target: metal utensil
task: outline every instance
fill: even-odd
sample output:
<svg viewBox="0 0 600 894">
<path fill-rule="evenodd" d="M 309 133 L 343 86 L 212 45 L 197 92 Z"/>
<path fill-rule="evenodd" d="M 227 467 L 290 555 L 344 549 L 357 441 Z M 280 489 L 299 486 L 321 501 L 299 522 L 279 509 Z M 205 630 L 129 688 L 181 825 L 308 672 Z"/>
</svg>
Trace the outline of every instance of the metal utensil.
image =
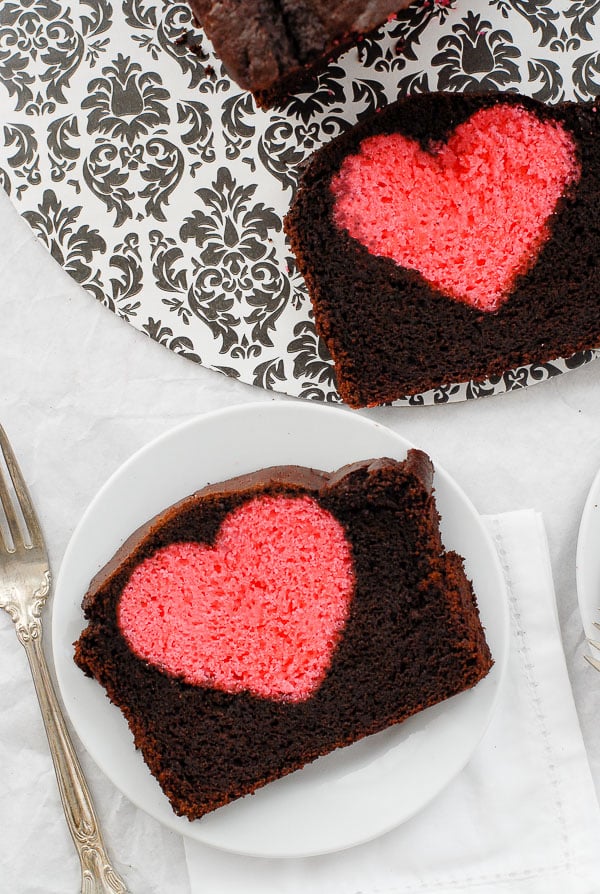
<svg viewBox="0 0 600 894">
<path fill-rule="evenodd" d="M 587 661 L 596 669 L 600 672 L 600 661 L 594 657 L 586 654 L 584 656 Z M 600 642 L 597 641 L 590 638 L 586 639 L 590 645 L 594 648 L 600 650 Z M 600 630 L 600 622 L 593 622 L 593 626 Z"/>
<path fill-rule="evenodd" d="M 52 683 L 42 647 L 42 631 L 41 612 L 51 588 L 51 573 L 43 535 L 24 480 L 5 432 L 0 425 L 0 447 L 8 475 L 0 467 L 0 502 L 4 512 L 5 527 L 0 532 L 0 606 L 8 612 L 15 625 L 17 636 L 26 652 L 43 718 L 67 823 L 77 850 L 81 865 L 81 894 L 126 894 L 127 888 L 109 861 L 85 779 L 66 726 Z"/>
</svg>

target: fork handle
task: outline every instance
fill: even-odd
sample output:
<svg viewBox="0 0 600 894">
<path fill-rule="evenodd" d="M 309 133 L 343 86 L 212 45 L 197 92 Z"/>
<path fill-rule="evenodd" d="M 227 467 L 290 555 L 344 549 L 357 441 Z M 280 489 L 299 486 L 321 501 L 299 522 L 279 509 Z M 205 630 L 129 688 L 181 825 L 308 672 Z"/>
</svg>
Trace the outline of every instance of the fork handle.
<svg viewBox="0 0 600 894">
<path fill-rule="evenodd" d="M 50 676 L 42 645 L 41 626 L 36 625 L 20 632 L 19 638 L 26 652 L 43 718 L 67 823 L 80 859 L 81 867 L 81 894 L 127 894 L 126 886 L 109 861 L 93 806 L 89 790 L 62 714 Z"/>
</svg>

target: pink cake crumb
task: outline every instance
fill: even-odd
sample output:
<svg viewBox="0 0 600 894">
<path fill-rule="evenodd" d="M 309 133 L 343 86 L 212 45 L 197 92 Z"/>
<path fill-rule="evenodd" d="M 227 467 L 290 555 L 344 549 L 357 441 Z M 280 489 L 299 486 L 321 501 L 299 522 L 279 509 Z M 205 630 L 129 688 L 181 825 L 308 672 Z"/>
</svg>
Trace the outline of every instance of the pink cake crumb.
<svg viewBox="0 0 600 894">
<path fill-rule="evenodd" d="M 249 501 L 226 517 L 213 547 L 193 542 L 177 543 L 160 550 L 135 568 L 122 594 L 118 609 L 119 626 L 134 653 L 193 684 L 206 684 L 229 691 L 246 690 L 265 698 L 303 700 L 321 684 L 346 619 L 355 583 L 351 549 L 340 523 L 308 495 L 296 498 L 262 496 Z"/>
<path fill-rule="evenodd" d="M 332 184 L 335 222 L 374 254 L 392 259 L 400 266 L 420 272 L 426 280 L 450 297 L 485 311 L 495 311 L 507 298 L 518 275 L 528 271 L 550 233 L 549 220 L 565 190 L 581 177 L 574 138 L 557 123 L 541 119 L 522 107 L 502 104 L 479 111 L 455 129 L 446 143 L 423 150 L 417 142 L 397 133 L 373 136 L 362 141 L 358 154 L 346 157 Z"/>
</svg>

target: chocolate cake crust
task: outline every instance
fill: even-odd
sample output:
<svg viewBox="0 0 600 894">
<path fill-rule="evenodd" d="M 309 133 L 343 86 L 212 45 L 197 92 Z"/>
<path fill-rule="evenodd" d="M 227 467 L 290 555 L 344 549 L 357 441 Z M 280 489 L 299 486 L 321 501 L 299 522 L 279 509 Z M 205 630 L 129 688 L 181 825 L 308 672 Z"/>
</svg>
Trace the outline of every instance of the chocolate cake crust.
<svg viewBox="0 0 600 894">
<path fill-rule="evenodd" d="M 357 36 L 370 33 L 385 22 L 388 17 L 407 7 L 412 0 L 345 0 L 333 4 L 318 0 L 189 0 L 194 16 L 202 26 L 230 75 L 243 88 L 252 92 L 261 107 L 266 108 L 283 102 L 288 94 L 300 89 L 305 81 L 356 42 Z"/>
</svg>

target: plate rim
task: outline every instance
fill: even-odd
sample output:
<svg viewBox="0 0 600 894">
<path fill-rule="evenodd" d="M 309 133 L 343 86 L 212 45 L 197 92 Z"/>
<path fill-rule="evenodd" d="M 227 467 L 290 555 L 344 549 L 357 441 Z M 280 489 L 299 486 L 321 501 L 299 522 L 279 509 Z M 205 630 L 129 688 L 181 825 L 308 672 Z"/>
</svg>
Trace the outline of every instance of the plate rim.
<svg viewBox="0 0 600 894">
<path fill-rule="evenodd" d="M 80 724 L 73 719 L 65 689 L 61 661 L 56 659 L 65 643 L 60 640 L 59 625 L 52 623 L 52 646 L 59 689 L 70 720 L 83 746 L 114 787 L 139 808 L 167 827 L 189 838 L 231 853 L 270 858 L 312 856 L 346 849 L 384 834 L 407 820 L 426 806 L 464 769 L 488 727 L 495 712 L 507 665 L 509 616 L 505 577 L 491 535 L 470 499 L 449 473 L 432 457 L 435 471 L 477 522 L 479 531 L 487 543 L 490 557 L 495 566 L 495 578 L 502 591 L 501 610 L 502 626 L 494 632 L 501 646 L 494 647 L 493 688 L 487 702 L 484 721 L 479 724 L 478 735 L 472 737 L 461 761 L 455 764 L 443 785 L 421 801 L 411 810 L 367 835 L 348 841 L 335 840 L 324 846 L 305 848 L 246 848 L 213 840 L 210 835 L 198 831 L 198 821 L 192 823 L 174 813 L 166 797 L 162 795 L 170 813 L 169 817 L 159 816 L 142 803 L 144 799 L 124 790 L 114 779 L 110 769 L 89 744 L 89 736 L 81 733 Z M 82 532 L 107 492 L 143 458 L 173 438 L 175 443 L 185 432 L 211 424 L 213 420 L 228 416 L 253 415 L 256 410 L 262 413 L 337 414 L 373 430 L 381 430 L 396 442 L 402 451 L 415 447 L 411 441 L 379 422 L 339 406 L 329 406 L 318 403 L 305 403 L 281 399 L 238 404 L 200 414 L 169 428 L 137 449 L 110 474 L 89 502 L 72 533 L 57 576 L 52 611 L 53 622 L 61 603 L 60 595 L 65 589 L 65 580 Z M 82 630 L 85 625 L 82 614 Z M 142 762 L 141 753 L 136 752 Z M 101 694 L 106 698 L 103 688 Z"/>
<path fill-rule="evenodd" d="M 588 557 L 594 552 L 590 548 L 594 533 L 600 534 L 600 468 L 598 468 L 590 484 L 586 494 L 578 528 L 575 563 L 576 589 L 580 614 L 585 635 L 588 637 L 593 635 L 590 612 L 591 604 L 587 577 L 594 572 L 600 583 L 600 555 L 594 568 L 590 572 L 590 561 Z M 600 623 L 600 585 L 597 600 L 598 615 L 597 619 Z M 597 657 L 588 646 L 588 654 L 593 657 Z"/>
</svg>

